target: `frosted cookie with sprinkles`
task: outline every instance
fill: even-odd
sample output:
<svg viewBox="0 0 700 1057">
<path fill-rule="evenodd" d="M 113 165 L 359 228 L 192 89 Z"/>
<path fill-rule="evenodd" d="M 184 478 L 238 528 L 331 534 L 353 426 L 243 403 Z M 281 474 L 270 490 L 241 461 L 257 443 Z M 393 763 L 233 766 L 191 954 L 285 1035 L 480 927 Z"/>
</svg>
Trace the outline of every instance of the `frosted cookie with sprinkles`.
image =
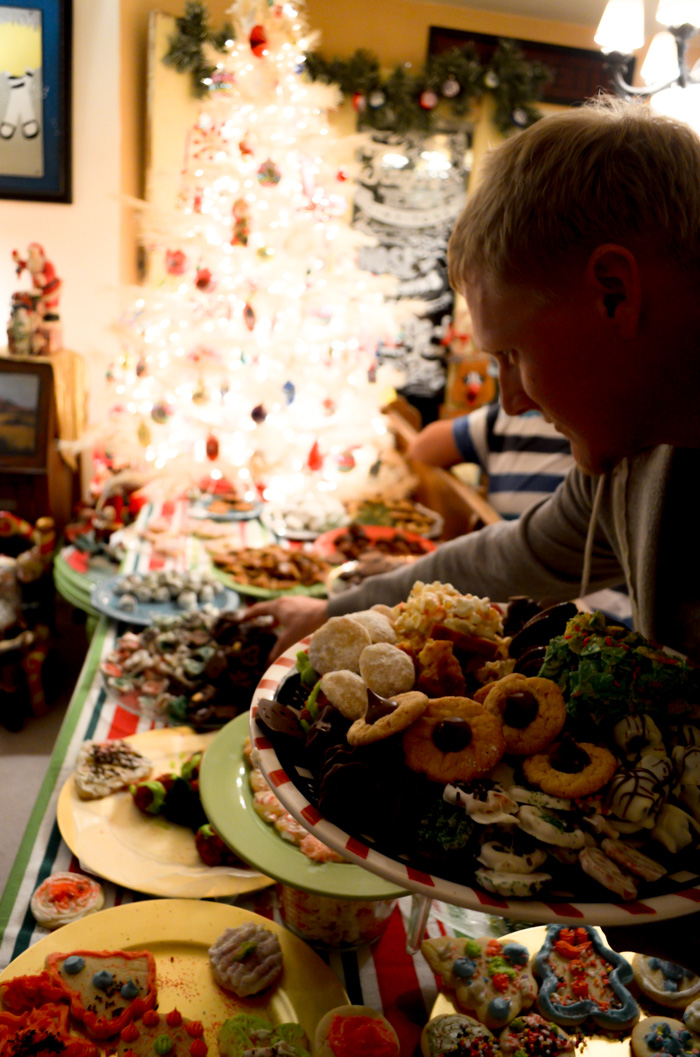
<svg viewBox="0 0 700 1057">
<path fill-rule="evenodd" d="M 672 1055 L 676 1057 L 700 1057 L 700 1037 L 692 1032 L 679 1020 L 662 1016 L 651 1016 L 640 1021 L 633 1029 L 630 1044 L 633 1057 L 653 1057 L 660 1053 Z"/>
<path fill-rule="evenodd" d="M 645 996 L 660 1005 L 673 1009 L 683 1010 L 692 1002 L 700 997 L 700 976 L 676 963 L 656 957 L 636 953 L 632 960 L 632 968 L 636 985 Z"/>
<path fill-rule="evenodd" d="M 536 1013 L 530 1013 L 516 1018 L 501 1032 L 498 1040 L 504 1057 L 561 1057 L 575 1052 L 574 1040 L 559 1026 Z"/>
<path fill-rule="evenodd" d="M 424 940 L 420 949 L 433 972 L 441 976 L 443 988 L 453 999 L 459 1010 L 473 1015 L 490 1030 L 501 1029 L 523 1010 L 531 1008 L 537 993 L 537 985 L 529 966 L 529 952 L 523 945 L 513 941 L 504 942 L 488 937 L 469 939 L 442 936 Z"/>
<path fill-rule="evenodd" d="M 420 1043 L 422 1057 L 476 1057 L 500 1057 L 498 1041 L 490 1031 L 476 1019 L 464 1014 L 455 1013 L 438 1015 L 428 1022 L 423 1029 Z"/>
</svg>

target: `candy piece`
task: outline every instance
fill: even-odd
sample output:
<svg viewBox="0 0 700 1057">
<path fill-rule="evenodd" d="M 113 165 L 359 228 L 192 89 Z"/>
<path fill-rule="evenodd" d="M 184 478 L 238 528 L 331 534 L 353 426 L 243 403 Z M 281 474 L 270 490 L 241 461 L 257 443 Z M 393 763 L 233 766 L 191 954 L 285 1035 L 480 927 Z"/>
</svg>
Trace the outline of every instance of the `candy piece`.
<svg viewBox="0 0 700 1057">
<path fill-rule="evenodd" d="M 657 816 L 655 824 L 651 831 L 652 838 L 660 842 L 670 852 L 674 854 L 696 842 L 700 836 L 700 824 L 689 814 L 673 804 L 664 803 Z"/>
<path fill-rule="evenodd" d="M 566 818 L 548 809 L 542 809 L 529 805 L 525 805 L 518 811 L 518 822 L 523 830 L 544 843 L 560 847 L 578 850 L 584 846 L 585 838 L 583 831 L 573 824 Z"/>
<path fill-rule="evenodd" d="M 85 1030 L 91 1038 L 99 1040 L 108 1039 L 118 1034 L 127 1023 L 155 1006 L 157 997 L 155 959 L 149 951 L 98 951 L 78 950 L 69 954 L 56 952 L 49 954 L 45 960 L 48 973 L 69 992 L 72 1015 L 84 1024 Z M 82 966 L 76 973 L 69 970 L 79 966 L 82 959 Z M 78 958 L 66 967 L 66 961 Z M 134 986 L 138 992 L 133 995 Z"/>
<path fill-rule="evenodd" d="M 506 1057 L 516 1054 L 520 1057 L 559 1057 L 566 1054 L 573 1054 L 575 1050 L 575 1043 L 562 1028 L 536 1013 L 531 1013 L 516 1018 L 500 1033 L 499 1040 L 502 1054 Z"/>
<path fill-rule="evenodd" d="M 100 909 L 104 903 L 104 895 L 102 887 L 99 883 L 81 874 L 70 872 L 61 872 L 52 875 L 44 880 L 33 893 L 30 902 L 30 909 L 38 924 L 48 929 L 52 930 Z"/>
<path fill-rule="evenodd" d="M 637 895 L 637 887 L 633 878 L 623 870 L 598 847 L 584 847 L 579 854 L 579 863 L 584 872 L 605 887 L 626 901 L 636 900 Z"/>
<path fill-rule="evenodd" d="M 630 1042 L 632 1054 L 636 1057 L 655 1057 L 660 1053 L 685 1057 L 698 1057 L 700 1053 L 700 1038 L 689 1030 L 681 1021 L 661 1016 L 651 1016 L 640 1021 L 633 1029 Z"/>
<path fill-rule="evenodd" d="M 462 807 L 466 814 L 479 824 L 486 825 L 512 825 L 517 823 L 516 814 L 518 806 L 501 785 L 487 778 L 483 780 L 470 783 L 465 787 L 449 784 L 445 786 L 443 798 L 446 802 Z"/>
<path fill-rule="evenodd" d="M 283 966 L 282 954 L 278 938 L 273 932 L 254 922 L 250 922 L 235 929 L 227 929 L 209 949 L 210 963 L 215 980 L 225 989 L 240 997 L 257 994 L 278 982 Z"/>
<path fill-rule="evenodd" d="M 639 954 L 635 954 L 632 960 L 632 966 L 635 982 L 644 995 L 661 1005 L 673 1009 L 685 1009 L 689 1004 L 700 997 L 700 976 L 693 972 L 675 963 L 656 957 Z"/>
<path fill-rule="evenodd" d="M 363 1054 L 373 1057 L 399 1057 L 400 1051 L 398 1036 L 389 1022 L 384 1016 L 368 1006 L 360 1005 L 345 1005 L 331 1010 L 322 1017 L 316 1028 L 314 1044 L 314 1057 L 359 1057 Z"/>
<path fill-rule="evenodd" d="M 627 843 L 618 839 L 605 838 L 601 843 L 602 849 L 609 858 L 628 871 L 647 881 L 656 881 L 666 874 L 666 868 Z"/>
<path fill-rule="evenodd" d="M 421 1035 L 421 1054 L 426 1057 L 458 1057 L 462 1054 L 472 1054 L 477 1057 L 500 1057 L 497 1040 L 489 1030 L 477 1020 L 464 1014 L 444 1014 L 436 1016 L 426 1024 Z"/>
<path fill-rule="evenodd" d="M 665 748 L 661 733 L 649 714 L 631 713 L 620 720 L 613 728 L 613 739 L 622 751 L 628 761 L 634 761 L 650 752 L 658 752 L 665 756 Z"/>
<path fill-rule="evenodd" d="M 499 871 L 483 868 L 475 869 L 475 879 L 479 885 L 489 891 L 505 898 L 526 898 L 536 894 L 552 879 L 550 874 L 539 872 L 523 873 Z"/>
<path fill-rule="evenodd" d="M 540 1012 L 546 1018 L 562 1025 L 577 1025 L 590 1018 L 601 1027 L 613 1031 L 626 1031 L 639 1018 L 639 1007 L 625 985 L 632 980 L 633 974 L 631 964 L 619 954 L 607 948 L 599 933 L 592 926 L 576 926 L 548 925 L 544 944 L 535 957 L 535 969 L 542 981 L 537 1000 Z"/>
<path fill-rule="evenodd" d="M 453 998 L 458 1010 L 475 1015 L 479 1021 L 491 1030 L 500 1029 L 523 1010 L 532 1007 L 537 991 L 536 982 L 528 965 L 529 953 L 523 945 L 513 941 L 503 942 L 487 937 L 468 939 L 443 936 L 424 940 L 421 946 L 421 952 L 432 970 L 441 977 L 443 989 Z"/>
<path fill-rule="evenodd" d="M 492 870 L 513 873 L 528 874 L 532 873 L 546 861 L 547 853 L 544 849 L 538 846 L 520 831 L 516 830 L 511 833 L 504 831 L 502 839 L 485 841 L 481 846 L 478 858 L 483 865 Z"/>
</svg>

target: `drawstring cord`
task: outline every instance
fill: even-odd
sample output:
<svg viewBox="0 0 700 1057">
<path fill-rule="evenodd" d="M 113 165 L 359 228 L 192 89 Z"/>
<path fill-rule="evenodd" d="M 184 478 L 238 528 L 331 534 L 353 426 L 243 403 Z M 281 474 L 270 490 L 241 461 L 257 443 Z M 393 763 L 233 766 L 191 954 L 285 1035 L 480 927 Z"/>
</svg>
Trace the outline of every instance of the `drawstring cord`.
<svg viewBox="0 0 700 1057">
<path fill-rule="evenodd" d="M 583 565 L 579 597 L 585 597 L 589 592 L 589 588 L 594 538 L 605 485 L 605 475 L 600 475 L 597 484 L 588 529 L 584 553 Z"/>
</svg>

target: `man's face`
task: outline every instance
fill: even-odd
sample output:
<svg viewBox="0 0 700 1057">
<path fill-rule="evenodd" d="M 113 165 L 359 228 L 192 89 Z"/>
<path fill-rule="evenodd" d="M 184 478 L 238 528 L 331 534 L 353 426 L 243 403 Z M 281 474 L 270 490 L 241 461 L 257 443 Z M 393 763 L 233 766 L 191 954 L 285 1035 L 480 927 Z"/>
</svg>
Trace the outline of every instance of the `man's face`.
<svg viewBox="0 0 700 1057">
<path fill-rule="evenodd" d="M 464 293 L 471 313 L 476 347 L 498 359 L 501 403 L 508 414 L 515 415 L 536 408 L 570 441 L 575 460 L 584 471 L 595 474 L 605 472 L 622 459 L 648 446 L 634 389 L 635 379 L 628 363 L 632 349 L 611 344 L 613 328 L 603 325 L 604 310 L 583 281 L 553 303 L 526 287 L 502 285 L 480 279 L 465 284 Z"/>
</svg>

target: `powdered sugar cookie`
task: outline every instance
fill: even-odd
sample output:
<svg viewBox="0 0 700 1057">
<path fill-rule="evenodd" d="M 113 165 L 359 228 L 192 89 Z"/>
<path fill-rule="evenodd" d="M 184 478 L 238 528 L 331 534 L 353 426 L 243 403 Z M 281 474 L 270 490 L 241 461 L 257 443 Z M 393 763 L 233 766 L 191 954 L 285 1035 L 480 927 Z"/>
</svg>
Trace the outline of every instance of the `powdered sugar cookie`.
<svg viewBox="0 0 700 1057">
<path fill-rule="evenodd" d="M 308 649 L 309 662 L 319 675 L 344 668 L 359 674 L 359 660 L 363 649 L 371 644 L 370 632 L 357 621 L 345 616 L 330 617 L 311 637 Z"/>
<path fill-rule="evenodd" d="M 210 965 L 215 979 L 224 989 L 232 992 L 239 997 L 254 995 L 268 988 L 278 981 L 283 967 L 282 953 L 277 935 L 253 921 L 234 929 L 227 929 L 209 949 Z"/>
<path fill-rule="evenodd" d="M 386 642 L 394 645 L 397 641 L 397 636 L 392 624 L 388 617 L 384 614 L 373 609 L 348 614 L 349 617 L 363 625 L 368 631 L 370 635 L 372 643 Z"/>
<path fill-rule="evenodd" d="M 324 674 L 320 681 L 320 689 L 330 704 L 348 719 L 353 720 L 360 718 L 365 713 L 367 706 L 367 688 L 361 676 L 354 672 L 347 670 L 339 670 Z"/>
<path fill-rule="evenodd" d="M 362 652 L 359 659 L 359 672 L 367 687 L 381 697 L 389 697 L 412 690 L 415 682 L 415 671 L 413 662 L 406 652 L 387 642 L 379 642 L 367 646 Z"/>
</svg>

